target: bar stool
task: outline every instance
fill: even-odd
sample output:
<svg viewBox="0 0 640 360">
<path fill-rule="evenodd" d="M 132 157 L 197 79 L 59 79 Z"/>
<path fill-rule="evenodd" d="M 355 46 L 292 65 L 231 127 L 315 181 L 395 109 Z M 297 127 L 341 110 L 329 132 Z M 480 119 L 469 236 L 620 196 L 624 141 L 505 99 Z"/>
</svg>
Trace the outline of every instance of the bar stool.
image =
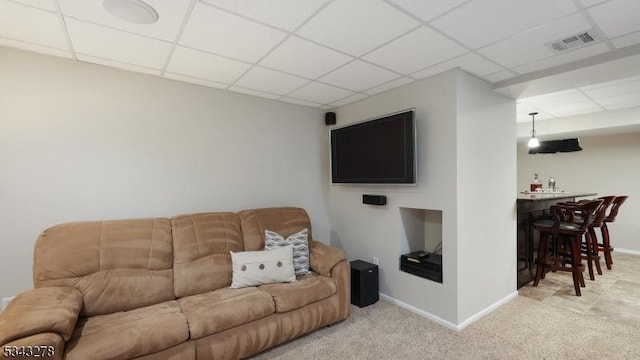
<svg viewBox="0 0 640 360">
<path fill-rule="evenodd" d="M 585 233 L 584 241 L 581 245 L 582 260 L 583 259 L 587 261 L 587 266 L 590 278 L 590 280 L 595 280 L 593 265 L 595 262 L 597 273 L 602 276 L 602 269 L 600 264 L 599 245 L 595 230 L 595 228 L 601 227 L 606 216 L 609 207 L 617 196 L 605 196 L 597 198 L 603 201 L 592 216 L 589 224 L 587 233 Z M 583 221 L 583 216 L 579 211 L 575 212 L 574 222 L 579 223 Z M 592 200 L 581 200 L 577 202 L 565 202 L 560 204 L 573 206 L 587 202 Z"/>
<path fill-rule="evenodd" d="M 597 199 L 579 203 L 563 205 L 559 204 L 551 206 L 550 210 L 553 220 L 542 219 L 534 222 L 533 227 L 540 231 L 540 239 L 538 251 L 538 263 L 533 286 L 537 286 L 545 276 L 545 270 L 558 271 L 571 271 L 573 279 L 574 287 L 577 296 L 581 296 L 580 288 L 585 286 L 583 274 L 585 268 L 581 261 L 581 253 L 580 248 L 582 240 L 582 236 L 586 234 L 595 212 L 604 200 Z M 553 255 L 549 257 L 549 243 L 552 236 L 556 239 L 553 249 Z M 575 222 L 577 212 L 581 215 L 582 221 Z M 572 265 L 568 269 L 566 265 Z"/>
<path fill-rule="evenodd" d="M 612 204 L 609 212 L 604 219 L 601 228 L 602 239 L 602 243 L 598 243 L 598 250 L 604 251 L 606 265 L 609 270 L 612 268 L 613 263 L 611 255 L 613 248 L 610 244 L 610 237 L 607 224 L 615 221 L 617 215 L 620 207 L 623 203 L 627 200 L 628 196 L 616 196 Z"/>
<path fill-rule="evenodd" d="M 605 196 L 597 198 L 603 201 L 594 214 L 592 222 L 589 224 L 587 233 L 585 235 L 585 243 L 583 243 L 582 250 L 584 257 L 587 261 L 591 281 L 594 280 L 592 263 L 595 262 L 598 275 L 602 275 L 602 271 L 600 263 L 600 257 L 599 252 L 600 246 L 596 235 L 595 228 L 601 228 L 607 215 L 607 211 L 612 204 L 616 197 L 617 196 Z"/>
</svg>

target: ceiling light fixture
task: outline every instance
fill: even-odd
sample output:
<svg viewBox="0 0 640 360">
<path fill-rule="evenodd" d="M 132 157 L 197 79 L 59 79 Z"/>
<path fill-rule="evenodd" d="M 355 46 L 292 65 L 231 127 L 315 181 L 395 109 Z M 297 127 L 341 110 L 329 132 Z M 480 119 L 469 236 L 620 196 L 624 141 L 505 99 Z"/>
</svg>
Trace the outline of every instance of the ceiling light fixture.
<svg viewBox="0 0 640 360">
<path fill-rule="evenodd" d="M 528 147 L 531 148 L 535 148 L 539 146 L 540 145 L 539 141 L 536 137 L 535 128 L 535 116 L 539 113 L 535 112 L 533 112 L 528 114 L 532 116 L 532 130 L 531 137 L 528 142 Z"/>
<path fill-rule="evenodd" d="M 151 24 L 157 22 L 159 18 L 157 11 L 152 7 L 146 3 L 140 0 L 103 0 L 103 7 L 112 15 L 120 19 L 130 23 L 141 24 Z"/>
</svg>

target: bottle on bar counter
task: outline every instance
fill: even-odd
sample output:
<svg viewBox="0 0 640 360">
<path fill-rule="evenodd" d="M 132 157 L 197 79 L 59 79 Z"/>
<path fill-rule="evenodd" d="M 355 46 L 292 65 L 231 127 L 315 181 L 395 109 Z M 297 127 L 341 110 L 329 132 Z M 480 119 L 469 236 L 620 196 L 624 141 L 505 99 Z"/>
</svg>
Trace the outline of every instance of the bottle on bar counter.
<svg viewBox="0 0 640 360">
<path fill-rule="evenodd" d="M 550 191 L 555 192 L 556 190 L 556 181 L 554 177 L 553 176 L 549 178 L 548 182 L 548 186 Z"/>
<path fill-rule="evenodd" d="M 542 191 L 542 182 L 539 180 L 537 172 L 535 175 L 534 173 L 534 178 L 531 183 L 530 186 L 530 190 L 531 192 Z"/>
</svg>

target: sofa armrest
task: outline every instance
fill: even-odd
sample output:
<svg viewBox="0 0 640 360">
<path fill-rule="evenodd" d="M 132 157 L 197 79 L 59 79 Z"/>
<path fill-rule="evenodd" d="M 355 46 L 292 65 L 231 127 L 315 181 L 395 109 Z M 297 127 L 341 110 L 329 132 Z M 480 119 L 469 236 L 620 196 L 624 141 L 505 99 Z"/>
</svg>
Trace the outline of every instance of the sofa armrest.
<svg viewBox="0 0 640 360">
<path fill-rule="evenodd" d="M 83 304 L 82 294 L 74 287 L 44 287 L 27 291 L 15 297 L 6 309 L 0 315 L 0 345 L 19 339 L 42 333 L 55 333 L 59 335 L 66 341 L 71 337 Z"/>
<path fill-rule="evenodd" d="M 312 270 L 324 276 L 331 276 L 331 272 L 334 266 L 340 262 L 347 259 L 346 253 L 341 249 L 335 248 L 318 241 L 311 240 L 309 244 L 310 258 L 310 266 Z"/>
</svg>

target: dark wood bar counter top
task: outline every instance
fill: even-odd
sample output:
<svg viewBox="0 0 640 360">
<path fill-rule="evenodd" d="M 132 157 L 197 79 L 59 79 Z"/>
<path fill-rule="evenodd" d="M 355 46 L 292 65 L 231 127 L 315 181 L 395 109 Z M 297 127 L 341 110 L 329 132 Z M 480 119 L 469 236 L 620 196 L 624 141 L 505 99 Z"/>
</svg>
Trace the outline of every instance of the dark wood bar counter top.
<svg viewBox="0 0 640 360">
<path fill-rule="evenodd" d="M 532 225 L 534 221 L 544 217 L 551 206 L 560 202 L 570 201 L 574 201 L 578 198 L 585 197 L 594 197 L 598 193 L 576 192 L 536 192 L 530 193 L 528 192 L 518 193 L 517 202 L 517 287 L 520 288 L 533 280 L 536 272 L 536 266 L 537 250 L 539 239 L 539 234 L 533 230 Z"/>
</svg>

